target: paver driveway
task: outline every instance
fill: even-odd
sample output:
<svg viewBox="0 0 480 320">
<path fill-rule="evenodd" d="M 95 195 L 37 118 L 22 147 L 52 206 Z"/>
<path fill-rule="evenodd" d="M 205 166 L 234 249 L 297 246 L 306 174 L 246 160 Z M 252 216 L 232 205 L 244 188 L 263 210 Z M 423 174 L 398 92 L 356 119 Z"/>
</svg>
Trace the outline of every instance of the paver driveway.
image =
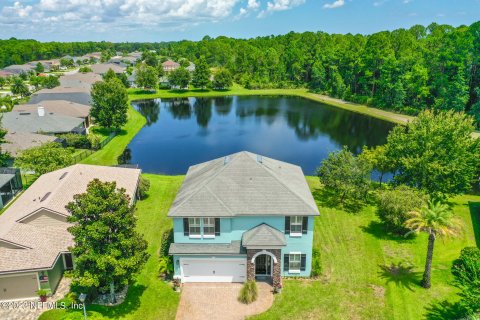
<svg viewBox="0 0 480 320">
<path fill-rule="evenodd" d="M 248 305 L 238 302 L 237 298 L 242 285 L 238 283 L 188 283 L 184 284 L 176 316 L 176 320 L 214 320 L 218 319 L 225 320 L 241 320 L 248 316 L 261 313 L 270 308 L 273 302 L 272 288 L 268 283 L 257 282 L 258 290 L 258 300 Z"/>
</svg>

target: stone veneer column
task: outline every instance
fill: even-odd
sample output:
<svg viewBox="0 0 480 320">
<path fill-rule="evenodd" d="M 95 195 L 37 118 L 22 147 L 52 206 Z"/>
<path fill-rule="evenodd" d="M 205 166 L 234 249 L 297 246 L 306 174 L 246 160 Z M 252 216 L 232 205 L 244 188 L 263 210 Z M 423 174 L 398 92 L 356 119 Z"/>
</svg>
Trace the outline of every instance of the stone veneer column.
<svg viewBox="0 0 480 320">
<path fill-rule="evenodd" d="M 272 280 L 272 284 L 274 288 L 281 288 L 282 284 L 281 273 L 282 262 L 281 257 L 281 249 L 264 249 L 272 254 L 277 258 L 277 263 L 274 263 L 272 258 L 273 267 Z M 247 249 L 247 281 L 255 280 L 255 263 L 252 263 L 252 257 L 257 253 L 263 251 L 263 249 Z"/>
</svg>

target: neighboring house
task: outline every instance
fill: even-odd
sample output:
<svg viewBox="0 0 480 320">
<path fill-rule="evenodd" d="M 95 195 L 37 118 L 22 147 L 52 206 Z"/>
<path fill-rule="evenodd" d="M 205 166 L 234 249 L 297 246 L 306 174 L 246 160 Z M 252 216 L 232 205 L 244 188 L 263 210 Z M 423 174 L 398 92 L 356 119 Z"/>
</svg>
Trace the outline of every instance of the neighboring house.
<svg viewBox="0 0 480 320">
<path fill-rule="evenodd" d="M 68 250 L 74 243 L 71 235 L 67 229 L 71 224 L 66 221 L 70 213 L 64 207 L 73 200 L 74 195 L 85 192 L 89 182 L 96 178 L 102 181 L 117 181 L 117 188 L 124 188 L 134 202 L 141 170 L 137 169 L 76 164 L 72 166 L 45 174 L 38 178 L 0 217 L 0 300 L 38 298 L 36 291 L 42 289 L 54 292 L 62 276 L 64 270 L 74 269 L 74 259 Z"/>
<path fill-rule="evenodd" d="M 39 107 L 37 112 L 11 112 L 3 113 L 2 123 L 2 127 L 9 132 L 25 132 L 29 133 L 52 134 L 70 133 L 85 134 L 86 132 L 85 123 L 84 119 L 56 114 L 50 113 L 46 113 L 42 107 Z"/>
<path fill-rule="evenodd" d="M 61 115 L 83 119 L 85 123 L 85 127 L 88 129 L 91 123 L 90 112 L 91 107 L 88 105 L 79 104 L 74 102 L 63 100 L 45 100 L 37 104 L 27 104 L 17 105 L 13 107 L 12 111 L 26 113 L 26 112 L 33 113 L 37 112 L 40 107 L 44 109 L 45 113 L 49 114 L 53 113 L 54 114 Z"/>
<path fill-rule="evenodd" d="M 179 68 L 180 66 L 180 64 L 171 60 L 168 60 L 164 62 L 163 61 L 162 65 L 164 72 L 170 72 L 175 70 Z"/>
<path fill-rule="evenodd" d="M 46 143 L 53 142 L 58 142 L 62 144 L 63 140 L 57 137 L 51 135 L 47 135 L 25 132 L 8 132 L 4 138 L 5 142 L 0 145 L 1 149 L 9 153 L 13 157 L 17 157 L 18 153 L 24 150 L 39 146 Z"/>
<path fill-rule="evenodd" d="M 22 191 L 23 186 L 19 168 L 8 168 L 2 167 L 0 170 L 0 209 L 4 207 L 12 200 L 15 195 Z"/>
<path fill-rule="evenodd" d="M 127 80 L 130 86 L 130 87 L 135 88 L 136 88 L 136 77 L 135 72 L 134 70 L 130 76 L 128 76 Z"/>
<path fill-rule="evenodd" d="M 113 69 L 114 73 L 119 74 L 123 73 L 126 69 L 126 68 L 113 63 L 103 63 L 101 64 L 95 64 L 91 66 L 90 67 L 95 74 L 103 75 L 108 72 L 109 69 Z"/>
<path fill-rule="evenodd" d="M 82 73 L 78 72 L 73 74 L 68 75 L 64 75 L 59 78 L 60 86 L 65 87 L 72 88 L 76 88 L 91 89 L 91 87 L 95 82 L 103 80 L 102 76 L 98 74 L 92 73 L 94 72 Z"/>
<path fill-rule="evenodd" d="M 240 282 L 257 279 L 271 280 L 275 288 L 281 287 L 281 276 L 310 276 L 311 270 L 314 218 L 319 212 L 301 169 L 301 167 L 248 152 L 241 152 L 190 167 L 179 192 L 168 214 L 173 220 L 174 230 L 174 239 L 169 252 L 174 258 L 175 277 L 184 282 Z"/>
<path fill-rule="evenodd" d="M 34 70 L 35 68 L 34 66 L 27 64 L 23 64 L 25 65 L 11 65 L 4 68 L 3 71 L 11 73 L 16 75 L 20 75 L 22 73 L 27 73 Z"/>
<path fill-rule="evenodd" d="M 164 87 L 170 87 L 170 83 L 168 77 L 164 76 L 163 76 L 159 78 L 159 85 L 161 88 Z"/>
<path fill-rule="evenodd" d="M 136 51 L 129 53 L 127 56 L 135 58 L 137 60 L 141 59 L 142 55 L 142 52 Z"/>
<path fill-rule="evenodd" d="M 14 74 L 13 72 L 2 70 L 0 70 L 0 77 L 5 78 L 7 78 L 13 76 Z"/>
<path fill-rule="evenodd" d="M 56 100 L 64 100 L 86 105 L 91 105 L 91 99 L 90 88 L 82 87 L 72 87 L 60 86 L 52 89 L 43 89 L 38 91 L 31 95 L 28 104 L 37 104 L 43 101 Z"/>
</svg>

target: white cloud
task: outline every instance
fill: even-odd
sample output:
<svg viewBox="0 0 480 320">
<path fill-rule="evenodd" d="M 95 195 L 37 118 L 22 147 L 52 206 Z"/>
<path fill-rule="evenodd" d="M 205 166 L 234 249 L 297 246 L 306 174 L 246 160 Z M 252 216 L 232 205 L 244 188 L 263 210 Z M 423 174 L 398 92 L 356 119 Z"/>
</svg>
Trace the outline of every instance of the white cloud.
<svg viewBox="0 0 480 320">
<path fill-rule="evenodd" d="M 332 3 L 328 3 L 324 4 L 323 8 L 330 9 L 338 8 L 343 6 L 345 5 L 345 1 L 343 0 L 337 0 Z"/>
<path fill-rule="evenodd" d="M 288 10 L 292 8 L 300 5 L 304 3 L 306 1 L 304 0 L 273 0 L 272 2 L 268 2 L 267 5 L 267 11 L 281 11 Z"/>
<path fill-rule="evenodd" d="M 247 9 L 250 9 L 255 10 L 259 8 L 261 4 L 260 3 L 259 1 L 253 0 L 248 0 L 247 7 Z"/>
</svg>

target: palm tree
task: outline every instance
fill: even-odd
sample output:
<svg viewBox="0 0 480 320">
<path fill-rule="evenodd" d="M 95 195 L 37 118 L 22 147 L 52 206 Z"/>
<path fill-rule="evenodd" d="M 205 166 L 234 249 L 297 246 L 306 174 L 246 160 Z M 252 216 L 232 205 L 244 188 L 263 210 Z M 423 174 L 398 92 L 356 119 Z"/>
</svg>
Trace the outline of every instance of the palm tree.
<svg viewBox="0 0 480 320">
<path fill-rule="evenodd" d="M 428 201 L 427 205 L 416 211 L 409 212 L 410 218 L 405 222 L 405 226 L 412 230 L 407 235 L 413 232 L 418 233 L 423 231 L 429 234 L 427 254 L 425 268 L 422 281 L 421 283 L 424 288 L 431 288 L 431 269 L 433 254 L 435 240 L 437 236 L 454 236 L 460 231 L 460 225 L 458 220 L 454 216 L 449 207 L 446 204 L 439 202 Z"/>
</svg>

